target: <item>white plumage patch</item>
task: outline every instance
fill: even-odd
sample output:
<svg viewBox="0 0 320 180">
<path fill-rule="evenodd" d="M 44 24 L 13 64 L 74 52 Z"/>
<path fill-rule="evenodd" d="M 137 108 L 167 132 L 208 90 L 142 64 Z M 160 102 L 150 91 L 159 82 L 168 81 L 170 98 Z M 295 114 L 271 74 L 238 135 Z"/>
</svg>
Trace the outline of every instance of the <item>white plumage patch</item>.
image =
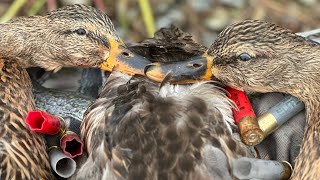
<svg viewBox="0 0 320 180">
<path fill-rule="evenodd" d="M 234 106 L 233 102 L 226 96 L 221 87 L 215 86 L 217 85 L 210 84 L 210 82 L 200 82 L 190 85 L 177 85 L 165 84 L 160 90 L 159 95 L 162 97 L 170 97 L 174 98 L 179 102 L 183 104 L 188 103 L 186 102 L 190 99 L 187 97 L 198 97 L 204 100 L 206 103 L 209 109 L 211 108 L 209 107 L 216 108 L 220 111 L 223 116 L 223 119 L 227 126 L 230 132 L 231 133 L 232 133 L 232 129 L 230 125 L 235 123 L 233 118 L 232 109 Z"/>
</svg>

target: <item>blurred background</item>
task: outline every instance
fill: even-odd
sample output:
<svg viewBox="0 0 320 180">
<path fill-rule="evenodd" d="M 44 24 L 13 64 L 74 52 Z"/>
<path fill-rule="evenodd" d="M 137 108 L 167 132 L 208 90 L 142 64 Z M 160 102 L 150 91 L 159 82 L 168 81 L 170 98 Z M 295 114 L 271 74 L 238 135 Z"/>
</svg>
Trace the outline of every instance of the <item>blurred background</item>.
<svg viewBox="0 0 320 180">
<path fill-rule="evenodd" d="M 45 14 L 49 11 L 65 5 L 79 3 L 93 6 L 107 13 L 112 20 L 121 36 L 127 41 L 137 42 L 151 36 L 156 29 L 173 24 L 192 34 L 197 41 L 206 45 L 210 45 L 219 32 L 232 22 L 248 19 L 258 19 L 273 22 L 298 32 L 320 27 L 320 0 L 160 0 L 66 0 L 0 0 L 0 20 L 3 22 L 15 16 Z"/>
<path fill-rule="evenodd" d="M 0 0 L 0 21 L 4 22 L 16 16 L 43 15 L 50 11 L 65 5 L 79 3 L 93 6 L 107 13 L 113 22 L 120 36 L 127 42 L 138 42 L 153 35 L 154 31 L 160 28 L 174 24 L 193 35 L 194 39 L 198 42 L 208 46 L 212 43 L 217 36 L 219 32 L 232 22 L 248 19 L 259 19 L 275 23 L 292 30 L 295 32 L 304 31 L 320 27 L 320 0 L 160 0 L 65 0 Z M 61 72 L 70 76 L 64 78 L 64 83 L 54 81 L 44 84 L 48 87 L 58 87 L 62 89 L 76 89 L 78 80 L 80 79 L 79 70 L 66 70 Z"/>
</svg>

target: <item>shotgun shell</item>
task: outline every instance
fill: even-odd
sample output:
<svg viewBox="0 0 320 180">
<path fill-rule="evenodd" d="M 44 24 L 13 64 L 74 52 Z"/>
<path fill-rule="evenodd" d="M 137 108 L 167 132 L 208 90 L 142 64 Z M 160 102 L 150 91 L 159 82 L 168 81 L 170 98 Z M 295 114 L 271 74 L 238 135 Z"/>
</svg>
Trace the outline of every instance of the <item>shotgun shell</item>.
<svg viewBox="0 0 320 180">
<path fill-rule="evenodd" d="M 229 87 L 224 88 L 229 92 L 230 96 L 229 95 L 230 99 L 234 101 L 238 109 L 233 109 L 233 115 L 236 123 L 239 129 L 240 135 L 243 142 L 248 145 L 253 146 L 259 144 L 263 139 L 263 133 L 259 126 L 258 122 L 256 120 L 256 116 L 253 110 L 249 100 L 247 96 L 244 91 L 237 90 Z"/>
<path fill-rule="evenodd" d="M 83 143 L 79 136 L 75 133 L 71 131 L 68 131 L 61 137 L 60 142 L 60 146 L 63 153 L 72 158 L 82 155 L 83 151 Z"/>
<path fill-rule="evenodd" d="M 264 134 L 264 137 L 266 137 L 276 130 L 279 127 L 291 118 L 297 114 L 304 109 L 304 104 L 295 97 L 289 95 L 286 97 L 281 101 L 261 116 L 257 118 L 258 123 L 260 127 Z"/>
<path fill-rule="evenodd" d="M 292 173 L 292 166 L 287 162 L 286 161 L 282 162 L 267 160 L 256 159 L 252 158 L 243 157 L 238 159 L 237 159 L 232 162 L 232 174 L 238 179 L 263 179 L 267 180 L 267 179 L 271 180 L 276 179 L 286 180 L 289 179 Z"/>
<path fill-rule="evenodd" d="M 71 176 L 75 173 L 76 169 L 76 164 L 75 160 L 74 160 L 63 153 L 60 148 L 56 147 L 52 147 L 54 148 L 51 148 L 48 154 L 49 154 L 50 163 L 53 171 L 59 176 L 63 178 L 67 178 Z"/>
<path fill-rule="evenodd" d="M 58 134 L 62 125 L 61 126 L 61 121 L 57 116 L 38 110 L 34 110 L 36 111 L 30 111 L 27 116 L 25 120 L 30 129 L 30 130 L 41 133 L 45 134 L 52 135 Z"/>
</svg>

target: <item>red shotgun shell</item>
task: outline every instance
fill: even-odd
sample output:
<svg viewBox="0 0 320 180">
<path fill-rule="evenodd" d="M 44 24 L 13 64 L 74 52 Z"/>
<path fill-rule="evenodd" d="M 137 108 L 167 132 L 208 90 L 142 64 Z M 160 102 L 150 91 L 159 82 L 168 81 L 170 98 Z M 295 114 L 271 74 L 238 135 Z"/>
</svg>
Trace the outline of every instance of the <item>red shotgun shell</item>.
<svg viewBox="0 0 320 180">
<path fill-rule="evenodd" d="M 82 155 L 83 151 L 83 143 L 79 136 L 75 133 L 71 131 L 68 131 L 61 137 L 60 142 L 60 146 L 63 152 L 63 153 L 72 158 Z"/>
<path fill-rule="evenodd" d="M 39 132 L 44 134 L 53 135 L 58 134 L 61 126 L 61 123 L 58 117 L 55 116 L 42 111 L 30 111 L 27 116 L 25 120 L 25 121 L 29 127 L 32 131 Z"/>
<path fill-rule="evenodd" d="M 230 99 L 234 101 L 237 107 L 237 109 L 233 109 L 233 115 L 236 123 L 239 129 L 242 141 L 246 144 L 251 146 L 259 144 L 263 139 L 264 137 L 262 130 L 260 128 L 256 119 L 256 116 L 252 108 L 250 101 L 244 91 L 237 90 L 229 87 L 225 87 L 225 89 L 229 92 L 230 96 L 229 95 Z"/>
</svg>

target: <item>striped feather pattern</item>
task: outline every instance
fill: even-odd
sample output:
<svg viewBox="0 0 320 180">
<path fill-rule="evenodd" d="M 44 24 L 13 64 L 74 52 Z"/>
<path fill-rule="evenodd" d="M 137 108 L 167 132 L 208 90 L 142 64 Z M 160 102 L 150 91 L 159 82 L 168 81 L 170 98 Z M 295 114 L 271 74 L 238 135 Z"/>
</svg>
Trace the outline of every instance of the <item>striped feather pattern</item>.
<svg viewBox="0 0 320 180">
<path fill-rule="evenodd" d="M 18 64 L 13 61 L 7 61 L 4 59 L 0 59 L 0 120 L 1 124 L 0 129 L 0 179 L 53 179 L 46 150 L 45 142 L 42 135 L 30 131 L 24 120 L 27 114 L 27 112 L 35 108 L 32 92 L 31 82 L 25 69 L 21 68 Z"/>
</svg>

